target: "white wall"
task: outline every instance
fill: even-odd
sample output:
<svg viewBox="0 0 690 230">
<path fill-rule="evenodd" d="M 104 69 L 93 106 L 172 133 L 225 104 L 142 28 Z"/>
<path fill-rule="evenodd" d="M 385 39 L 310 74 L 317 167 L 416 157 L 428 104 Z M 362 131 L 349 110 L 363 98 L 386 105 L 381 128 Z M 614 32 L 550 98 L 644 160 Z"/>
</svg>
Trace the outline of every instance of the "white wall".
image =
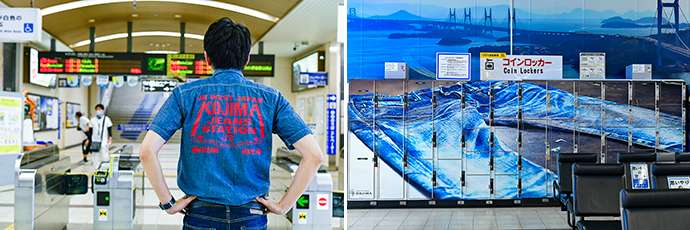
<svg viewBox="0 0 690 230">
<path fill-rule="evenodd" d="M 253 79 L 259 82 L 271 86 L 279 90 L 290 102 L 294 108 L 298 98 L 308 98 L 318 96 L 324 97 L 325 104 L 325 96 L 330 93 L 338 94 L 339 81 L 340 77 L 337 73 L 340 61 L 338 52 L 329 52 L 330 42 L 319 47 L 315 50 L 310 50 L 302 54 L 296 55 L 292 57 L 276 57 L 275 76 L 274 78 Z M 292 92 L 292 62 L 317 50 L 324 50 L 326 54 L 326 70 L 328 73 L 328 86 L 299 92 Z M 315 136 L 323 152 L 326 153 L 326 142 L 325 121 L 323 121 L 323 130 L 321 135 Z M 285 146 L 277 136 L 274 136 L 273 145 L 273 152 L 275 153 L 278 147 Z M 325 105 L 305 105 L 306 110 L 314 106 L 323 107 L 325 116 Z M 326 166 L 329 162 L 323 162 Z M 338 129 L 340 128 L 338 124 Z"/>
</svg>

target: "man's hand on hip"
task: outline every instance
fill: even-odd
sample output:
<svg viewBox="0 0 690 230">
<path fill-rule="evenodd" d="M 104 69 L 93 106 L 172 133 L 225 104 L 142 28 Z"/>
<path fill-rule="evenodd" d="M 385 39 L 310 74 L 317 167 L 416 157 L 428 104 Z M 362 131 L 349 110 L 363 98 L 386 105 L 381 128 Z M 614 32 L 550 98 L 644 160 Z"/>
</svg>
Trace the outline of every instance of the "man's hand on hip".
<svg viewBox="0 0 690 230">
<path fill-rule="evenodd" d="M 179 213 L 185 209 L 187 205 L 189 205 L 195 198 L 196 200 L 196 196 L 191 196 L 187 197 L 184 197 L 176 201 L 174 205 L 170 208 L 165 210 L 168 214 L 173 215 L 177 213 Z"/>
<path fill-rule="evenodd" d="M 269 200 L 262 197 L 258 197 L 257 196 L 256 201 L 262 204 L 267 208 L 269 212 L 279 215 L 283 215 L 287 213 L 288 210 L 289 212 L 289 207 L 283 207 L 280 203 Z"/>
</svg>

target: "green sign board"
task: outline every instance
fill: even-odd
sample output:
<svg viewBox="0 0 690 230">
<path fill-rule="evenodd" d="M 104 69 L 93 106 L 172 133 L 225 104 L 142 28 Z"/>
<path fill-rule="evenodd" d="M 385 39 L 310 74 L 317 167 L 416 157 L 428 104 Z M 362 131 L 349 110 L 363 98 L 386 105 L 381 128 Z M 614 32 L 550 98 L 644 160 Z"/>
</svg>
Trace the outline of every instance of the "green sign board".
<svg viewBox="0 0 690 230">
<path fill-rule="evenodd" d="M 304 194 L 300 196 L 296 202 L 296 209 L 309 209 L 310 201 L 309 196 L 310 195 Z"/>
</svg>

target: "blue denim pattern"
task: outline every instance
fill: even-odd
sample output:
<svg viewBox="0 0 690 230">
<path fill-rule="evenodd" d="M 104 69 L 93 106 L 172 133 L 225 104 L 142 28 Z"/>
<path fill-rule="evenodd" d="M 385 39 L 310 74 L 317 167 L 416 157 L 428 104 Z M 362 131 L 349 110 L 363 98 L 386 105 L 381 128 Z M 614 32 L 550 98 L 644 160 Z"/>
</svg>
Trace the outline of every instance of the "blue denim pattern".
<svg viewBox="0 0 690 230">
<path fill-rule="evenodd" d="M 241 206 L 232 206 L 213 204 L 201 201 L 194 201 L 186 208 L 186 214 L 183 220 L 183 230 L 214 230 L 229 229 L 248 230 L 262 230 L 267 229 L 267 216 L 264 214 L 254 214 L 250 212 L 250 206 L 258 206 L 259 209 L 263 207 L 254 202 Z"/>
<path fill-rule="evenodd" d="M 269 188 L 269 176 L 272 146 L 272 133 L 277 134 L 289 148 L 297 141 L 312 132 L 279 91 L 272 88 L 245 79 L 239 70 L 227 69 L 217 69 L 212 77 L 184 84 L 175 88 L 152 122 L 150 129 L 167 141 L 178 129 L 182 130 L 181 150 L 178 165 L 178 186 L 188 195 L 196 195 L 199 200 L 228 205 L 240 205 L 253 201 L 255 197 L 267 195 Z"/>
</svg>

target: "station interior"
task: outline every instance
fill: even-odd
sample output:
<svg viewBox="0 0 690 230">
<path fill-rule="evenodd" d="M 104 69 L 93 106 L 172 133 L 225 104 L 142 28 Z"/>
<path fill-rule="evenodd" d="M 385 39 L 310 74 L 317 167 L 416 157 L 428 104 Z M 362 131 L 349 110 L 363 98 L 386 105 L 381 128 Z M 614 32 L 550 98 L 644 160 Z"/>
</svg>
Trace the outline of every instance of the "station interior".
<svg viewBox="0 0 690 230">
<path fill-rule="evenodd" d="M 347 169 L 347 229 L 687 229 L 690 206 L 690 180 L 687 161 L 688 146 L 687 85 L 690 69 L 690 31 L 688 18 L 690 0 L 613 0 L 601 1 L 579 0 L 481 0 L 379 1 L 351 0 L 347 2 L 347 51 L 348 107 L 346 147 Z"/>
<path fill-rule="evenodd" d="M 139 156 L 140 146 L 150 123 L 175 86 L 211 76 L 212 71 L 204 59 L 204 34 L 211 23 L 225 16 L 246 26 L 251 31 L 252 51 L 249 66 L 255 67 L 244 74 L 252 81 L 275 88 L 285 97 L 310 128 L 324 154 L 318 177 L 323 177 L 328 209 L 312 215 L 325 228 L 344 229 L 343 197 L 344 167 L 340 129 L 341 114 L 332 113 L 330 125 L 326 118 L 329 106 L 339 111 L 343 60 L 343 41 L 337 33 L 338 8 L 343 8 L 343 1 L 330 0 L 230 1 L 41 1 L 9 0 L 0 2 L 0 6 L 10 12 L 16 8 L 36 8 L 42 21 L 40 40 L 27 42 L 6 42 L 2 44 L 3 80 L 0 85 L 10 96 L 21 95 L 23 105 L 32 106 L 24 118 L 32 120 L 30 133 L 24 132 L 21 155 L 2 155 L 3 180 L 0 187 L 0 229 L 182 229 L 183 214 L 170 215 L 159 209 L 158 199 L 143 171 Z M 83 161 L 81 148 L 83 133 L 77 129 L 79 122 L 74 113 L 80 112 L 89 119 L 96 116 L 96 104 L 105 104 L 106 114 L 112 121 L 112 145 L 108 146 L 110 158 L 102 162 L 90 155 L 87 162 Z M 287 149 L 278 136 L 274 135 L 271 163 L 269 198 L 279 199 L 287 189 L 301 157 L 297 151 Z M 165 179 L 174 197 L 180 198 L 185 195 L 177 185 L 178 160 L 180 155 L 181 132 L 179 131 L 164 146 L 159 155 Z M 292 226 L 298 222 L 313 222 L 311 209 L 317 206 L 317 195 L 307 196 L 306 206 L 284 215 L 268 215 L 268 229 L 300 229 Z M 299 74 L 293 75 L 293 69 L 304 72 L 314 72 L 326 77 L 317 82 L 299 84 Z M 69 179 L 79 185 L 68 184 Z M 84 181 L 88 187 L 82 191 Z"/>
<path fill-rule="evenodd" d="M 0 0 L 0 158 L 0 230 L 120 229 L 210 229 L 222 225 L 229 229 L 342 229 L 365 230 L 430 229 L 565 229 L 682 230 L 690 228 L 690 127 L 688 82 L 690 78 L 690 0 L 129 0 Z M 188 157 L 233 149 L 234 153 L 268 160 L 253 124 L 271 124 L 269 201 L 294 196 L 283 214 L 269 213 L 270 208 L 257 199 L 236 207 L 227 201 L 244 195 L 229 183 L 223 204 L 203 200 L 204 208 L 223 207 L 225 213 L 196 213 L 192 207 L 168 215 L 174 204 L 161 201 L 144 170 L 152 145 L 143 144 L 146 133 L 167 128 L 160 125 L 171 111 L 190 116 L 181 118 L 185 123 L 161 148 L 158 155 L 164 179 L 174 198 L 187 199 L 188 166 Z M 252 32 L 249 60 L 238 70 L 215 68 L 205 55 L 206 32 L 214 22 L 238 30 L 237 22 Z M 294 111 L 293 117 L 271 116 L 275 124 L 259 116 L 244 121 L 236 117 L 252 117 L 263 98 L 222 93 L 236 90 L 216 77 L 242 73 L 243 84 L 290 103 L 275 110 Z M 102 143 L 84 158 L 85 138 L 78 112 L 90 123 L 105 116 L 112 121 L 112 144 Z M 279 130 L 293 128 L 294 135 L 312 133 L 322 159 L 302 193 L 291 193 L 295 181 L 306 181 L 304 169 L 318 164 L 314 148 L 291 149 L 286 143 L 297 141 Z M 185 110 L 181 90 L 212 90 L 214 94 L 184 99 L 203 102 L 210 107 Z M 238 172 L 221 179 L 248 180 L 265 175 Z M 208 162 L 209 165 L 253 167 L 258 162 Z M 203 135 L 184 137 L 207 115 L 213 118 L 201 122 Z M 265 227 L 244 225 L 264 215 L 269 219 Z M 191 111 L 198 112 L 196 123 L 191 124 Z M 218 83 L 205 89 L 194 84 Z M 194 178 L 205 183 L 219 178 Z M 234 140 L 240 134 L 253 139 Z"/>
</svg>

